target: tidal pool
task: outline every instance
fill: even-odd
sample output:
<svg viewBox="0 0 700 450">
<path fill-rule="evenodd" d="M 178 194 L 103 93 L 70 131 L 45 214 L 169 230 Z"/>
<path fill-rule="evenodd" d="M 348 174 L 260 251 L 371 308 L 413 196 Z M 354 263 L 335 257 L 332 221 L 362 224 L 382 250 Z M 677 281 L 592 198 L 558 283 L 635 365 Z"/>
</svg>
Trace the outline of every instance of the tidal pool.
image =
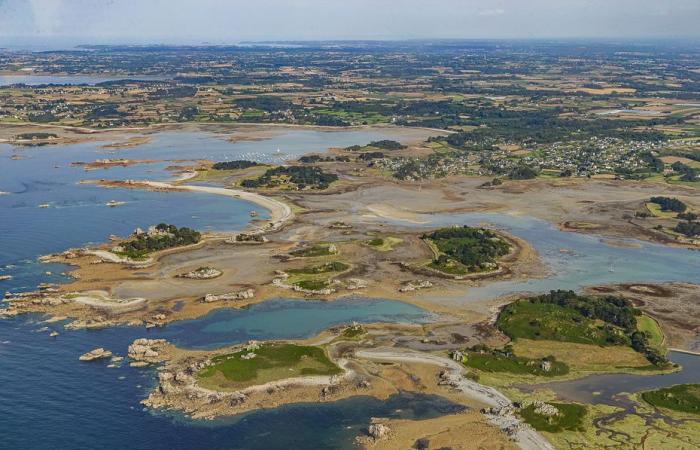
<svg viewBox="0 0 700 450">
<path fill-rule="evenodd" d="M 298 339 L 310 337 L 334 325 L 347 324 L 354 322 L 367 323 L 379 322 L 424 323 L 435 319 L 435 315 L 415 306 L 395 301 L 360 298 L 347 298 L 333 301 L 275 299 L 253 305 L 245 309 L 224 309 L 216 310 L 199 319 L 175 322 L 155 332 L 154 335 L 165 338 L 179 346 L 194 348 L 216 348 L 253 339 Z"/>
</svg>

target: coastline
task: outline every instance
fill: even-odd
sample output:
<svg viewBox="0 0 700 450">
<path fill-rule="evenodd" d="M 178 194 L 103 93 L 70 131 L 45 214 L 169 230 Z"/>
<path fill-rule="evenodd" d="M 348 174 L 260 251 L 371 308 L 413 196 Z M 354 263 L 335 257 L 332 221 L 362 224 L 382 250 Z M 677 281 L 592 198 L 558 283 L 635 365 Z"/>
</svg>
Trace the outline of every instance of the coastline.
<svg viewBox="0 0 700 450">
<path fill-rule="evenodd" d="M 161 191 L 181 191 L 205 193 L 230 197 L 250 202 L 267 209 L 270 213 L 270 218 L 265 226 L 258 227 L 260 232 L 270 232 L 279 230 L 295 218 L 291 207 L 279 200 L 248 191 L 220 187 L 173 184 L 186 181 L 197 175 L 192 172 L 185 172 L 182 176 L 170 182 L 142 181 L 107 181 L 103 180 L 97 181 L 84 181 L 85 184 L 94 184 L 109 188 L 120 188 L 156 190 Z"/>
<path fill-rule="evenodd" d="M 284 202 L 252 192 L 219 187 L 184 185 L 175 185 L 164 182 L 145 181 L 141 183 L 146 186 L 158 189 L 175 190 L 194 192 L 199 192 L 226 196 L 236 198 L 254 203 L 269 210 L 270 212 L 270 219 L 267 225 L 263 227 L 263 231 L 277 231 L 293 220 L 294 216 L 291 208 Z M 189 178 L 185 178 L 177 181 L 183 181 Z"/>
</svg>

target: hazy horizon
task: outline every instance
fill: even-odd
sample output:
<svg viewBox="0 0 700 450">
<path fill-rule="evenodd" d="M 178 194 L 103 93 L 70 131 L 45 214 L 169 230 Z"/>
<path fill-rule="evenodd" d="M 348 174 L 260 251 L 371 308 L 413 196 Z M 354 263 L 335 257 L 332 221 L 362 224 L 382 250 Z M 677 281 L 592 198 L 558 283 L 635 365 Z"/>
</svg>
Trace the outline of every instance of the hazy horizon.
<svg viewBox="0 0 700 450">
<path fill-rule="evenodd" d="M 57 46 L 94 43 L 155 44 L 233 44 L 244 41 L 382 40 L 439 39 L 700 39 L 700 3 L 696 0 L 671 0 L 662 3 L 652 0 L 568 0 L 533 0 L 526 2 L 515 0 L 406 0 L 399 3 L 388 0 L 348 0 L 341 2 L 317 0 L 260 0 L 254 3 L 232 0 L 151 0 L 145 3 L 134 0 L 0 0 L 0 46 L 44 44 Z"/>
</svg>

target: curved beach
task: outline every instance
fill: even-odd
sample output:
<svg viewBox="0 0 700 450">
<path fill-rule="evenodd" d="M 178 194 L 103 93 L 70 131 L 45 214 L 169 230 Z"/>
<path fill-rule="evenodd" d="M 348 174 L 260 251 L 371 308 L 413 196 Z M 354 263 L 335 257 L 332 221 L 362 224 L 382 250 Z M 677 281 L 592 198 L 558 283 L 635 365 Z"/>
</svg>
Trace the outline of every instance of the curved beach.
<svg viewBox="0 0 700 450">
<path fill-rule="evenodd" d="M 258 194 L 241 190 L 206 186 L 182 185 L 174 185 L 163 182 L 145 181 L 138 184 L 158 189 L 177 190 L 207 193 L 227 196 L 249 201 L 267 209 L 270 211 L 270 219 L 267 227 L 267 231 L 273 231 L 279 229 L 293 219 L 294 215 L 290 207 L 286 204 L 278 200 Z"/>
</svg>

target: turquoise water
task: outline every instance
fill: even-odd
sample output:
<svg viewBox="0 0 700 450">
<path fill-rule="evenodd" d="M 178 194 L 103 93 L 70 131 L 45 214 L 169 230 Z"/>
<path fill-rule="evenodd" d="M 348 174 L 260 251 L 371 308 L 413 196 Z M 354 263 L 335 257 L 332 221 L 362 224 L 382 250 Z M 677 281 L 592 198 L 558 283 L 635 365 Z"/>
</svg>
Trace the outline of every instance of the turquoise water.
<svg viewBox="0 0 700 450">
<path fill-rule="evenodd" d="M 288 300 L 270 300 L 242 310 L 232 309 L 217 310 L 200 319 L 176 322 L 154 333 L 160 337 L 164 337 L 179 346 L 191 348 L 215 348 L 224 346 L 234 342 L 243 342 L 253 339 L 297 339 L 310 337 L 334 325 L 348 324 L 354 321 L 366 323 L 385 322 L 421 323 L 434 319 L 432 315 L 417 307 L 400 302 L 374 299 L 350 298 L 330 302 L 322 301 Z"/>
</svg>

